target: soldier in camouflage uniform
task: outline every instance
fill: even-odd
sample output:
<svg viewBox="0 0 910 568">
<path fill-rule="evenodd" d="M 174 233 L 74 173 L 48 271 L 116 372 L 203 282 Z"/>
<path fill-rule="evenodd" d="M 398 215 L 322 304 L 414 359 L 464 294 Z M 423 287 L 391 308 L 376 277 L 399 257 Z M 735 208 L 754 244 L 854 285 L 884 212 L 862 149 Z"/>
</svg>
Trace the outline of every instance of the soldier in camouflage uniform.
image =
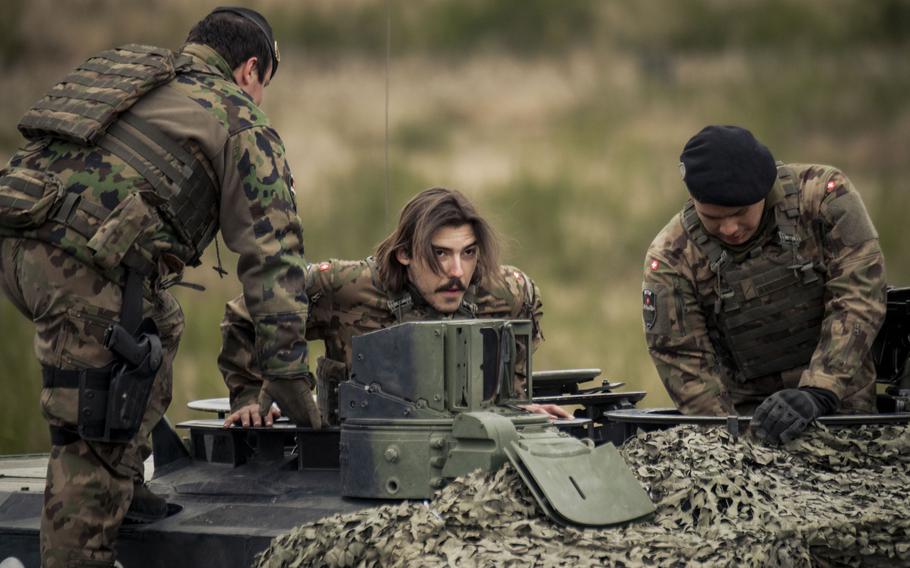
<svg viewBox="0 0 910 568">
<path fill-rule="evenodd" d="M 200 256 L 220 228 L 227 246 L 239 254 L 238 272 L 257 338 L 256 351 L 266 388 L 295 420 L 308 421 L 306 410 L 299 402 L 306 387 L 305 296 L 302 231 L 283 143 L 259 107 L 264 89 L 276 72 L 280 56 L 268 22 L 257 12 L 239 8 L 218 8 L 197 24 L 179 53 L 137 44 L 110 50 L 88 60 L 56 86 L 23 117 L 19 127 L 28 140 L 0 173 L 0 283 L 7 298 L 36 325 L 35 350 L 43 369 L 42 410 L 50 425 L 52 442 L 41 527 L 42 566 L 113 566 L 115 537 L 128 509 L 147 519 L 163 516 L 166 505 L 142 484 L 142 463 L 149 454 L 148 433 L 166 411 L 171 391 L 171 366 L 183 327 L 183 311 L 167 288 L 180 282 L 184 265 L 198 265 Z M 87 416 L 110 427 L 111 409 L 124 410 L 109 400 L 98 412 L 93 403 L 114 389 L 121 355 L 105 333 L 146 317 L 136 334 L 144 353 L 150 394 L 121 397 L 134 407 L 131 430 L 89 435 Z"/>
<path fill-rule="evenodd" d="M 324 340 L 326 354 L 317 361 L 316 376 L 319 409 L 327 423 L 338 424 L 337 384 L 346 379 L 351 367 L 352 337 L 404 322 L 457 318 L 529 319 L 533 322 L 533 349 L 543 339 L 539 324 L 542 306 L 538 289 L 528 276 L 516 268 L 497 264 L 497 244 L 491 229 L 466 198 L 458 192 L 441 188 L 433 188 L 420 193 L 405 206 L 397 230 L 380 244 L 374 256 L 360 261 L 333 260 L 307 266 L 306 291 L 310 304 L 306 334 L 307 340 Z M 252 354 L 256 336 L 242 295 L 228 303 L 222 327 L 223 343 L 219 364 L 230 392 L 232 414 L 224 423 L 261 424 L 259 409 L 274 408 L 269 404 L 259 404 L 261 378 Z M 527 409 L 568 418 L 569 414 L 556 405 L 526 405 Z M 516 381 L 519 390 L 526 382 L 525 370 L 519 367 Z M 274 409 L 264 416 L 266 425 L 270 424 L 276 413 Z"/>
<path fill-rule="evenodd" d="M 709 415 L 753 414 L 752 431 L 771 442 L 786 442 L 796 437 L 818 416 L 833 413 L 875 413 L 875 375 L 870 348 L 884 317 L 884 263 L 876 232 L 857 191 L 843 173 L 831 166 L 775 163 L 771 153 L 746 130 L 730 126 L 708 126 L 688 142 L 681 156 L 681 171 L 692 198 L 651 243 L 645 262 L 642 298 L 646 342 L 661 379 L 679 410 L 686 414 Z"/>
</svg>

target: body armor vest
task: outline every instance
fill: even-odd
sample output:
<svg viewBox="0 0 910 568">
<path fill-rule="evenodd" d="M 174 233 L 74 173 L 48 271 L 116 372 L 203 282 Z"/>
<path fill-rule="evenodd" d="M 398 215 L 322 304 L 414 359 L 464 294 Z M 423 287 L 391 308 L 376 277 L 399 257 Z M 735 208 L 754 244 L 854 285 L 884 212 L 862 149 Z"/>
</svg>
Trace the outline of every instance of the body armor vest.
<svg viewBox="0 0 910 568">
<path fill-rule="evenodd" d="M 95 145 L 120 158 L 134 169 L 153 187 L 158 198 L 152 204 L 174 231 L 179 242 L 174 250 L 188 264 L 195 266 L 217 231 L 217 190 L 207 168 L 191 149 L 180 144 L 155 126 L 130 112 L 129 108 L 146 93 L 170 81 L 190 67 L 191 59 L 161 48 L 131 44 L 103 52 L 89 59 L 57 84 L 24 115 L 19 124 L 20 132 L 29 140 L 63 139 L 83 145 Z M 68 227 L 89 242 L 102 227 L 110 212 L 102 204 L 85 201 L 79 194 L 68 193 L 64 195 L 55 211 L 51 213 L 48 221 Z M 123 258 L 123 265 L 150 275 L 156 268 L 150 254 L 139 254 L 134 250 Z M 88 223 L 72 214 L 77 209 L 94 222 Z"/>
<path fill-rule="evenodd" d="M 690 238 L 709 260 L 709 266 L 715 277 L 714 293 L 699 300 L 707 322 L 712 341 L 720 354 L 730 358 L 736 380 L 742 382 L 808 364 L 818 343 L 824 311 L 824 268 L 801 256 L 799 250 L 802 239 L 813 238 L 811 234 L 801 235 L 798 227 L 800 194 L 793 172 L 781 165 L 778 169 L 778 182 L 783 190 L 783 196 L 774 207 L 773 213 L 777 230 L 775 234 L 757 240 L 755 245 L 737 259 L 715 239 L 706 234 L 690 200 L 682 212 L 683 225 Z"/>
</svg>

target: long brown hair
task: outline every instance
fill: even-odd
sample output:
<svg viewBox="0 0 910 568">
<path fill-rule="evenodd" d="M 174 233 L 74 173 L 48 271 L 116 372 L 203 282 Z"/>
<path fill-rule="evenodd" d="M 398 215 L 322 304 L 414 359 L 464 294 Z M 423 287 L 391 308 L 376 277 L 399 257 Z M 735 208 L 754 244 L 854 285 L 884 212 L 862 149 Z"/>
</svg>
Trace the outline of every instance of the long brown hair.
<svg viewBox="0 0 910 568">
<path fill-rule="evenodd" d="M 454 227 L 470 224 L 473 229 L 479 254 L 475 271 L 471 283 L 485 285 L 498 276 L 499 258 L 499 241 L 491 226 L 482 218 L 468 198 L 458 191 L 440 187 L 435 187 L 420 192 L 407 203 L 402 210 L 396 230 L 378 245 L 374 254 L 381 280 L 392 293 L 401 291 L 408 282 L 407 268 L 396 259 L 397 250 L 402 250 L 412 259 L 421 259 L 438 275 L 443 270 L 432 248 L 432 238 L 436 231 L 444 227 Z"/>
</svg>

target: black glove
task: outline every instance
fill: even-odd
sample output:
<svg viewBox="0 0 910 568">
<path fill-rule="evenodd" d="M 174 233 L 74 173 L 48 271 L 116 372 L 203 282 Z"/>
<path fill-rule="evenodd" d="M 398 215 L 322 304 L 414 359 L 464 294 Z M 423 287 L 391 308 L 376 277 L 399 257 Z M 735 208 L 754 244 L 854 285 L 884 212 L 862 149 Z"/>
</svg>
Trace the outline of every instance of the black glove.
<svg viewBox="0 0 910 568">
<path fill-rule="evenodd" d="M 310 426 L 315 429 L 322 429 L 322 423 L 321 416 L 312 394 L 312 388 L 309 381 L 303 378 L 282 378 L 280 379 L 265 379 L 259 397 L 260 415 L 265 416 L 268 412 L 273 400 L 277 403 L 283 414 L 299 426 Z"/>
<path fill-rule="evenodd" d="M 763 401 L 753 414 L 750 426 L 757 437 L 772 443 L 786 443 L 798 437 L 817 417 L 833 413 L 838 407 L 839 399 L 834 393 L 825 389 L 805 387 L 797 389 L 784 389 L 773 394 Z"/>
</svg>

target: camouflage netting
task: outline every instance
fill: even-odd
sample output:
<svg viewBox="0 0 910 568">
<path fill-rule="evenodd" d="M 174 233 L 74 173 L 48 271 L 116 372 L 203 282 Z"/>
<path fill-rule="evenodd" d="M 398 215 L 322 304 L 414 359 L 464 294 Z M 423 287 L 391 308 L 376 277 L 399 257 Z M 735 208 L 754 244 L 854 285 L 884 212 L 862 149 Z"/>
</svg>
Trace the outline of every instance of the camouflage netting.
<svg viewBox="0 0 910 568">
<path fill-rule="evenodd" d="M 513 469 L 507 467 L 491 474 L 476 474 L 455 480 L 429 503 L 410 502 L 331 517 L 298 528 L 276 539 L 258 559 L 258 568 L 313 566 L 648 566 L 885 566 L 910 565 L 910 427 L 882 426 L 836 429 L 817 428 L 782 448 L 768 447 L 745 437 L 734 442 L 724 429 L 687 426 L 637 436 L 620 450 L 657 505 L 653 519 L 618 528 L 580 530 L 560 527 L 543 516 Z"/>
</svg>

